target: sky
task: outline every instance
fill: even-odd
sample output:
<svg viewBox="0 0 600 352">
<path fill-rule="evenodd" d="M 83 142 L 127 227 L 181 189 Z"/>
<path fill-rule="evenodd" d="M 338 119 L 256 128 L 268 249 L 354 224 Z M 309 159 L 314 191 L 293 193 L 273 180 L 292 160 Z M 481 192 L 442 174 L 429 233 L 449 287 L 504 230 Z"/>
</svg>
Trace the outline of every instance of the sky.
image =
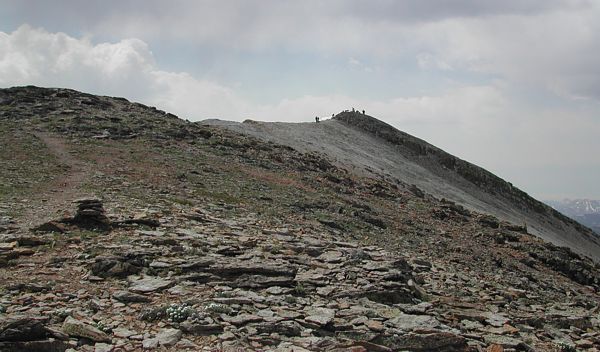
<svg viewBox="0 0 600 352">
<path fill-rule="evenodd" d="M 332 0 L 160 1 L 0 0 L 0 87 L 31 85 L 71 88 L 95 94 L 120 96 L 174 113 L 191 121 L 213 118 L 241 121 L 248 119 L 268 121 L 306 122 L 354 107 L 496 174 L 539 199 L 584 198 L 600 199 L 600 0 Z"/>
</svg>

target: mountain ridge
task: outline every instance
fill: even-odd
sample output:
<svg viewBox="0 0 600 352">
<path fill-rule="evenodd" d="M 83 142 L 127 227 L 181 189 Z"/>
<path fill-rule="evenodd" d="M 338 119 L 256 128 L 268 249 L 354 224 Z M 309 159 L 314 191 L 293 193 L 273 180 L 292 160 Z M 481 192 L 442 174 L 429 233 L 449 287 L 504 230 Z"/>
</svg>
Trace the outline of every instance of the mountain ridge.
<svg viewBox="0 0 600 352">
<path fill-rule="evenodd" d="M 460 175 L 477 186 L 485 188 L 489 192 L 507 195 L 518 204 L 522 204 L 522 208 L 531 208 L 538 213 L 551 212 L 569 225 L 579 226 L 572 219 L 554 211 L 541 201 L 535 199 L 513 185 L 490 172 L 469 162 L 452 155 L 418 138 L 401 131 L 384 122 L 363 114 L 343 112 L 332 117 L 335 119 L 364 130 L 393 144 L 407 147 L 415 152 L 417 156 L 433 155 L 442 166 L 450 170 L 456 171 Z M 597 206 L 600 212 L 600 202 Z M 586 230 L 584 227 L 579 230 Z"/>
<path fill-rule="evenodd" d="M 435 197 L 448 199 L 475 211 L 488 213 L 507 221 L 526 226 L 535 234 L 558 245 L 570 247 L 580 253 L 600 259 L 600 238 L 591 230 L 531 197 L 511 184 L 483 169 L 451 155 L 424 141 L 400 131 L 389 125 L 370 116 L 357 112 L 344 111 L 327 120 L 317 123 L 288 123 L 248 121 L 243 123 L 209 120 L 202 122 L 208 125 L 219 125 L 234 131 L 292 147 L 302 151 L 320 152 L 331 157 L 344 167 L 348 167 L 358 174 L 367 174 L 407 185 L 414 185 Z"/>
</svg>

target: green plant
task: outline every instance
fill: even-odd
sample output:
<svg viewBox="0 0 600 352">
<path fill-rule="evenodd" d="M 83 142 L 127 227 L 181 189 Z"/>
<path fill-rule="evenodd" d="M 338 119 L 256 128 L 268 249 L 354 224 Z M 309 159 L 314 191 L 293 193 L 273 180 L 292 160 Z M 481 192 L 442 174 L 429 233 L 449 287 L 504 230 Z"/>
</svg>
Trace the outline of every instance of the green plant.
<svg viewBox="0 0 600 352">
<path fill-rule="evenodd" d="M 234 296 L 234 293 L 231 291 L 218 291 L 215 293 L 215 297 L 224 298 L 229 298 Z"/>
<path fill-rule="evenodd" d="M 284 301 L 289 304 L 293 304 L 297 303 L 297 298 L 293 296 L 289 295 L 288 295 L 284 297 Z"/>
<path fill-rule="evenodd" d="M 98 236 L 99 234 L 99 233 L 92 231 L 85 230 L 79 232 L 79 237 L 80 235 L 81 240 L 89 240 Z"/>
<path fill-rule="evenodd" d="M 205 310 L 209 312 L 223 314 L 231 314 L 233 311 L 229 306 L 222 304 L 212 302 L 205 306 Z"/>
<path fill-rule="evenodd" d="M 306 289 L 299 281 L 294 288 L 294 292 L 298 295 L 302 296 L 306 295 L 307 290 Z"/>
<path fill-rule="evenodd" d="M 99 322 L 96 322 L 95 327 L 100 330 L 106 333 L 110 333 L 112 330 L 111 328 L 102 322 L 101 321 L 97 321 Z"/>
<path fill-rule="evenodd" d="M 166 310 L 166 315 L 168 320 L 174 322 L 180 322 L 184 321 L 194 313 L 194 309 L 186 304 L 171 304 Z"/>
<path fill-rule="evenodd" d="M 279 243 L 275 243 L 271 245 L 266 247 L 265 250 L 275 255 L 281 253 L 281 251 L 285 248 Z"/>
<path fill-rule="evenodd" d="M 560 342 L 555 343 L 555 345 L 560 351 L 565 352 L 575 352 L 577 351 L 575 346 L 564 341 L 560 341 Z"/>
</svg>

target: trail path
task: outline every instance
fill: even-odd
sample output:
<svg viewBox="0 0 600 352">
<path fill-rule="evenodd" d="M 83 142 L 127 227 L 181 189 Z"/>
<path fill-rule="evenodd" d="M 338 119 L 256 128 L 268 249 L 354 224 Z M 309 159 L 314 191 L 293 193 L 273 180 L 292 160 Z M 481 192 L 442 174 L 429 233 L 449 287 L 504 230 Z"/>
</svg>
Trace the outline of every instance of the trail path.
<svg viewBox="0 0 600 352">
<path fill-rule="evenodd" d="M 78 198 L 90 195 L 80 188 L 91 175 L 91 167 L 74 155 L 70 146 L 66 143 L 64 138 L 60 138 L 56 137 L 51 134 L 38 132 L 34 135 L 45 143 L 50 152 L 57 158 L 57 163 L 65 166 L 65 173 L 59 175 L 53 180 L 44 185 L 40 185 L 39 191 L 30 198 L 31 204 L 24 213 L 22 223 L 23 227 L 30 228 L 47 221 L 59 218 L 68 210 L 72 208 L 71 202 Z"/>
</svg>

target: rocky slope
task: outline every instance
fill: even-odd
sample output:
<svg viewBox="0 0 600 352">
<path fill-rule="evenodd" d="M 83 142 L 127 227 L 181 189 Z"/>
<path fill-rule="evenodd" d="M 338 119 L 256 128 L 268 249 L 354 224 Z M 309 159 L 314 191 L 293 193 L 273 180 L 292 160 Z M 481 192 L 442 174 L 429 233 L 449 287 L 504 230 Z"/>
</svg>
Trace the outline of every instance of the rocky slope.
<svg viewBox="0 0 600 352">
<path fill-rule="evenodd" d="M 546 351 L 597 350 L 600 346 L 600 267 L 590 259 L 532 236 L 520 223 L 511 223 L 436 198 L 412 186 L 342 168 L 337 161 L 319 153 L 303 152 L 217 127 L 188 122 L 161 111 L 118 98 L 98 97 L 70 90 L 23 87 L 0 90 L 0 301 L 0 351 L 136 351 L 140 350 L 189 351 Z"/>
<path fill-rule="evenodd" d="M 532 198 L 509 183 L 485 170 L 449 154 L 424 141 L 400 131 L 385 123 L 363 113 L 346 111 L 320 123 L 273 123 L 249 121 L 240 123 L 212 120 L 205 121 L 206 124 L 222 126 L 234 131 L 254 136 L 261 139 L 287 145 L 305 152 L 317 151 L 326 154 L 335 161 L 337 165 L 352 170 L 352 172 L 402 185 L 413 185 L 434 196 L 451 200 L 472 210 L 493 215 L 506 221 L 526 225 L 531 233 L 560 246 L 566 246 L 579 253 L 600 260 L 600 237 L 590 230 L 548 206 Z"/>
</svg>

